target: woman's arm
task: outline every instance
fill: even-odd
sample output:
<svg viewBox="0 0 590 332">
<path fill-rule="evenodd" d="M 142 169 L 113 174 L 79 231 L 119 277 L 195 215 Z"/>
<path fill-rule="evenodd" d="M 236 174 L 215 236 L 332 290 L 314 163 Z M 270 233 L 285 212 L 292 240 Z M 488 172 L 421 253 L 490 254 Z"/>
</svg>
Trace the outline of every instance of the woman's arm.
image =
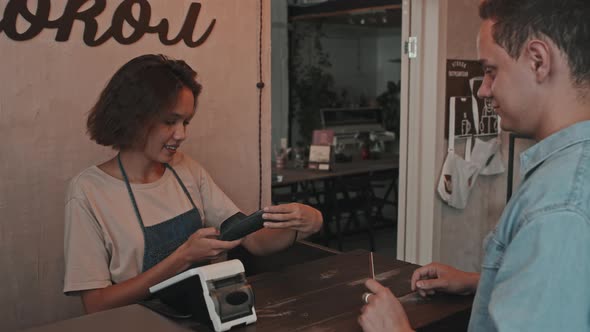
<svg viewBox="0 0 590 332">
<path fill-rule="evenodd" d="M 113 285 L 100 289 L 95 289 L 82 291 L 81 295 L 84 306 L 87 313 L 91 313 L 135 303 L 149 296 L 149 287 L 157 284 L 189 268 L 193 263 L 201 261 L 214 259 L 226 251 L 235 247 L 241 243 L 240 240 L 228 242 L 215 239 L 219 234 L 215 228 L 203 228 L 194 233 L 188 240 L 169 256 L 159 263 L 150 269 L 136 276 L 121 283 Z"/>
<path fill-rule="evenodd" d="M 264 228 L 246 237 L 243 242 L 243 246 L 251 253 L 257 255 L 267 255 L 288 248 L 297 240 L 303 239 L 320 230 L 323 223 L 323 217 L 320 211 L 308 205 L 297 203 L 289 203 L 280 205 L 265 207 L 263 218 L 268 221 L 264 223 Z"/>
</svg>

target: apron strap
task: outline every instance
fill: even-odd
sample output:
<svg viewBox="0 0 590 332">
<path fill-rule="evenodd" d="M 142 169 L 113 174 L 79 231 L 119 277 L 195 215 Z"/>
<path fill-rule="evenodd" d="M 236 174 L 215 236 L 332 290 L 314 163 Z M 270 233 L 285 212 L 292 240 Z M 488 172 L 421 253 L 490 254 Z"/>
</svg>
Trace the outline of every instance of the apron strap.
<svg viewBox="0 0 590 332">
<path fill-rule="evenodd" d="M 167 163 L 166 162 L 165 166 L 172 171 L 178 182 L 182 188 L 186 195 L 189 199 L 194 209 L 195 208 L 196 210 L 196 206 L 192 199 L 190 194 L 182 181 L 175 170 Z"/>
<path fill-rule="evenodd" d="M 467 138 L 465 149 L 465 161 L 471 161 L 472 149 L 472 148 L 474 137 L 473 135 L 472 135 Z"/>
<path fill-rule="evenodd" d="M 124 179 L 130 198 L 136 215 L 141 228 L 143 233 L 145 233 L 145 227 L 141 216 L 133 193 L 129 182 L 128 177 L 121 162 L 120 153 L 117 154 L 117 159 L 119 167 Z"/>
<path fill-rule="evenodd" d="M 449 112 L 449 122 L 448 126 L 449 130 L 448 135 L 448 152 L 454 152 L 455 130 L 455 113 L 456 101 L 456 97 L 451 97 L 450 99 Z"/>
<path fill-rule="evenodd" d="M 479 119 L 479 112 L 477 100 L 476 98 L 472 96 L 471 98 L 472 102 L 472 112 L 474 123 L 475 134 L 476 136 L 479 135 L 480 128 L 478 127 L 480 126 Z"/>
<path fill-rule="evenodd" d="M 117 159 L 119 167 L 124 179 L 135 213 L 141 228 L 145 234 L 145 226 L 137 205 L 131 186 L 129 182 L 128 177 L 122 164 L 120 156 L 120 153 L 117 154 Z M 170 165 L 166 163 L 165 166 L 172 171 L 178 183 L 179 183 L 194 209 L 197 209 L 196 206 L 184 184 L 176 172 Z"/>
</svg>

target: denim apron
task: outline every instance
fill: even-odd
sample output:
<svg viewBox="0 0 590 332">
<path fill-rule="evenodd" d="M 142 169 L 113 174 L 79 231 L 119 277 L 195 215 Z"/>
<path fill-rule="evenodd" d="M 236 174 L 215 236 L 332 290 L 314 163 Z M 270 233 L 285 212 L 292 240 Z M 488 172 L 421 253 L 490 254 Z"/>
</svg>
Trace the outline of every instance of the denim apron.
<svg viewBox="0 0 590 332">
<path fill-rule="evenodd" d="M 195 232 L 202 227 L 202 221 L 199 212 L 192 199 L 188 191 L 174 169 L 167 163 L 164 165 L 173 173 L 192 205 L 192 209 L 171 219 L 155 225 L 147 227 L 144 224 L 140 213 L 126 173 L 123 167 L 119 154 L 117 157 L 119 167 L 123 176 L 136 215 L 144 236 L 144 251 L 142 272 L 146 271 L 160 262 L 171 254 L 191 236 Z"/>
</svg>

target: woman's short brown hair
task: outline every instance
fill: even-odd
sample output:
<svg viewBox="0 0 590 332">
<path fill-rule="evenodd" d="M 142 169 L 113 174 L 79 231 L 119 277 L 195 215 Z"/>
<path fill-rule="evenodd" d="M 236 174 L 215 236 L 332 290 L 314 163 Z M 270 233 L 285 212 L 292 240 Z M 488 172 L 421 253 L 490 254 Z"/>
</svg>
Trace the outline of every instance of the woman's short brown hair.
<svg viewBox="0 0 590 332">
<path fill-rule="evenodd" d="M 196 72 L 184 61 L 171 59 L 163 55 L 156 55 L 150 54 L 136 57 L 125 64 L 116 72 L 100 95 L 98 100 L 90 112 L 87 121 L 87 129 L 91 138 L 99 144 L 121 150 L 131 147 L 141 139 L 141 135 L 152 121 L 175 105 L 179 91 L 184 87 L 192 91 L 196 108 L 197 98 L 201 91 L 202 87 L 196 80 Z"/>
</svg>

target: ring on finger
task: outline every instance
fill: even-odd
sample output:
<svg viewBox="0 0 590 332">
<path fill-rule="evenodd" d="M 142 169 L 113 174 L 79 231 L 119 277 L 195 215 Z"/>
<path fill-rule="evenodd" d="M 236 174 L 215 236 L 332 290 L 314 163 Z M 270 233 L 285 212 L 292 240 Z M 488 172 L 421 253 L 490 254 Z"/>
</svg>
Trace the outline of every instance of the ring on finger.
<svg viewBox="0 0 590 332">
<path fill-rule="evenodd" d="M 366 292 L 362 294 L 362 301 L 367 304 L 369 303 L 369 297 L 375 294 L 368 292 Z"/>
</svg>

